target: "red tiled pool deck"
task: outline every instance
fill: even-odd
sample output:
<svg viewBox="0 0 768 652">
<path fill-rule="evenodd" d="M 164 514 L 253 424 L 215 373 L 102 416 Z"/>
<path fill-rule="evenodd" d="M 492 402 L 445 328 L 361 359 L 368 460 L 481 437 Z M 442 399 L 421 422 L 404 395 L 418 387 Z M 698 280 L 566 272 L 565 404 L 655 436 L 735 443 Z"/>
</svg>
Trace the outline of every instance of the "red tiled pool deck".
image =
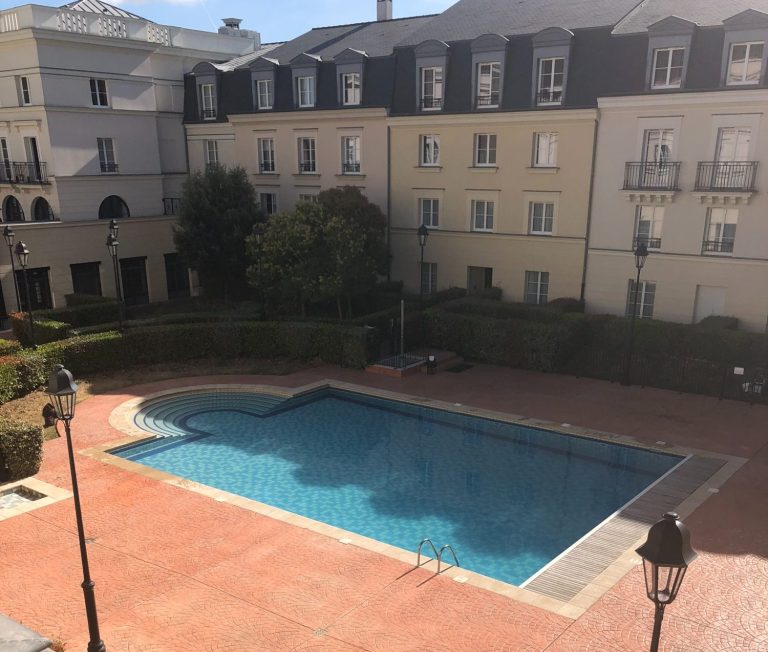
<svg viewBox="0 0 768 652">
<path fill-rule="evenodd" d="M 211 498 L 80 455 L 77 459 L 88 548 L 103 638 L 110 652 L 156 652 L 290 650 L 419 650 L 466 650 L 643 652 L 649 647 L 653 608 L 645 596 L 641 569 L 634 568 L 576 621 L 421 569 L 415 571 L 402 562 Z M 670 651 L 767 652 L 768 643 L 768 407 L 582 379 L 479 365 L 460 374 L 419 375 L 400 380 L 327 366 L 286 376 L 193 378 L 132 387 L 81 402 L 72 428 L 77 451 L 125 437 L 107 423 L 110 412 L 126 400 L 163 389 L 216 382 L 249 382 L 295 387 L 327 378 L 628 435 L 652 444 L 657 441 L 743 457 L 750 460 L 686 520 L 700 557 L 689 570 L 677 601 L 667 609 L 660 649 Z M 69 652 L 86 649 L 87 630 L 80 583 L 81 571 L 71 498 L 0 522 L 0 610 L 45 635 L 65 640 Z M 46 442 L 44 463 L 37 479 L 66 489 L 71 488 L 63 438 Z"/>
</svg>

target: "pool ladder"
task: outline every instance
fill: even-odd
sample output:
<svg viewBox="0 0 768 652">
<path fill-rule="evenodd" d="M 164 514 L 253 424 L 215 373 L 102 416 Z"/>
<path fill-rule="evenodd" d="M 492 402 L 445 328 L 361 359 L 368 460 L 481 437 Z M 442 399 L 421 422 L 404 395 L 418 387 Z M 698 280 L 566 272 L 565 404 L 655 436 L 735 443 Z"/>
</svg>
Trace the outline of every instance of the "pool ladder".
<svg viewBox="0 0 768 652">
<path fill-rule="evenodd" d="M 447 544 L 443 545 L 439 550 L 439 552 L 430 538 L 425 538 L 420 543 L 417 549 L 417 561 L 416 568 L 420 567 L 422 565 L 421 561 L 422 549 L 426 543 L 432 549 L 435 556 L 434 558 L 427 558 L 424 564 L 433 559 L 438 561 L 436 574 L 440 574 L 443 554 L 447 551 L 450 553 L 454 560 L 454 564 L 448 567 L 448 568 L 460 566 L 457 556 L 451 545 Z"/>
</svg>

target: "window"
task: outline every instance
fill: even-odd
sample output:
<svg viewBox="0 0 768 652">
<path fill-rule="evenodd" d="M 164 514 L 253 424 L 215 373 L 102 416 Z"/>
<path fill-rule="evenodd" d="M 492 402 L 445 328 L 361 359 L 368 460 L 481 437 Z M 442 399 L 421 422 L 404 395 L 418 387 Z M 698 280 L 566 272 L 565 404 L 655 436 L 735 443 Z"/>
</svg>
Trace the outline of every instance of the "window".
<svg viewBox="0 0 768 652">
<path fill-rule="evenodd" d="M 70 264 L 73 291 L 75 294 L 99 296 L 102 296 L 102 289 L 100 275 L 100 262 L 89 262 L 89 263 Z"/>
<path fill-rule="evenodd" d="M 496 134 L 476 134 L 475 139 L 475 160 L 474 162 L 476 166 L 496 166 Z"/>
<path fill-rule="evenodd" d="M 751 137 L 751 128 L 730 128 L 721 128 L 718 133 L 718 140 L 716 158 L 717 162 L 743 162 L 748 161 Z"/>
<path fill-rule="evenodd" d="M 479 63 L 477 66 L 477 79 L 476 100 L 478 108 L 489 108 L 498 107 L 500 100 L 500 85 L 501 79 L 500 77 L 501 65 L 498 61 L 491 63 Z"/>
<path fill-rule="evenodd" d="M 296 78 L 298 107 L 313 107 L 315 104 L 315 80 L 314 76 L 300 76 Z"/>
<path fill-rule="evenodd" d="M 730 50 L 730 55 L 726 83 L 729 85 L 739 85 L 756 84 L 760 83 L 762 75 L 762 66 L 764 46 L 764 42 L 746 43 L 732 44 Z"/>
<path fill-rule="evenodd" d="M 557 155 L 558 133 L 554 132 L 540 132 L 535 134 L 534 139 L 534 167 L 557 167 Z"/>
<path fill-rule="evenodd" d="M 317 203 L 318 199 L 316 194 L 298 194 L 298 202 L 311 203 Z"/>
<path fill-rule="evenodd" d="M 341 138 L 342 158 L 342 174 L 359 174 L 361 170 L 360 157 L 360 136 L 345 136 Z"/>
<path fill-rule="evenodd" d="M 651 205 L 643 205 L 637 207 L 637 214 L 635 234 L 633 249 L 641 243 L 645 244 L 648 249 L 659 249 L 661 245 L 661 241 L 664 211 L 664 207 Z"/>
<path fill-rule="evenodd" d="M 45 222 L 54 221 L 55 219 L 53 211 L 48 201 L 42 197 L 37 197 L 34 202 L 32 208 L 33 220 L 37 222 Z"/>
<path fill-rule="evenodd" d="M 163 215 L 178 215 L 180 211 L 181 206 L 181 202 L 180 198 L 168 197 L 162 199 L 163 203 Z"/>
<path fill-rule="evenodd" d="M 19 80 L 21 99 L 22 105 L 31 105 L 31 95 L 28 77 L 22 75 Z"/>
<path fill-rule="evenodd" d="M 164 254 L 165 269 L 168 299 L 171 300 L 189 297 L 190 295 L 189 272 L 187 266 L 184 265 L 178 253 Z"/>
<path fill-rule="evenodd" d="M 106 80 L 102 79 L 98 79 L 90 78 L 90 84 L 91 100 L 93 106 L 104 107 L 108 107 L 108 98 L 106 84 Z"/>
<path fill-rule="evenodd" d="M 13 180 L 13 172 L 6 138 L 0 138 L 0 182 L 9 182 Z"/>
<path fill-rule="evenodd" d="M 738 219 L 738 209 L 712 208 L 709 211 L 708 222 L 702 250 L 706 253 L 727 253 L 729 254 L 733 252 Z"/>
<path fill-rule="evenodd" d="M 114 173 L 118 172 L 118 166 L 116 162 L 115 153 L 114 140 L 111 138 L 97 138 L 97 144 L 99 156 L 100 167 L 101 173 Z"/>
<path fill-rule="evenodd" d="M 530 202 L 530 225 L 529 232 L 532 234 L 542 234 L 551 235 L 553 231 L 554 203 L 548 202 Z"/>
<path fill-rule="evenodd" d="M 424 135 L 420 137 L 421 143 L 421 151 L 420 166 L 439 166 L 439 153 L 440 151 L 439 136 L 435 135 Z"/>
<path fill-rule="evenodd" d="M 204 160 L 206 166 L 215 166 L 219 164 L 218 151 L 218 142 L 215 140 L 203 140 L 204 150 Z"/>
<path fill-rule="evenodd" d="M 654 59 L 652 85 L 653 88 L 677 88 L 681 86 L 685 52 L 685 48 L 663 48 L 654 50 Z"/>
<path fill-rule="evenodd" d="M 316 143 L 315 138 L 306 137 L 298 138 L 299 152 L 299 173 L 316 173 Z"/>
<path fill-rule="evenodd" d="M 421 264 L 421 292 L 424 294 L 431 294 L 437 291 L 437 263 L 428 263 L 426 262 Z"/>
<path fill-rule="evenodd" d="M 423 110 L 432 110 L 441 108 L 443 99 L 443 69 L 440 67 L 421 68 L 421 98 Z"/>
<path fill-rule="evenodd" d="M 563 84 L 565 59 L 561 57 L 554 57 L 552 58 L 543 58 L 539 60 L 538 79 L 538 92 L 537 96 L 539 105 L 554 104 L 561 104 L 563 93 Z"/>
<path fill-rule="evenodd" d="M 439 199 L 421 198 L 419 201 L 419 206 L 420 224 L 430 228 L 437 228 L 439 225 Z"/>
<path fill-rule="evenodd" d="M 273 192 L 263 192 L 259 194 L 259 206 L 267 215 L 271 215 L 277 213 L 277 194 Z"/>
<path fill-rule="evenodd" d="M 148 281 L 146 270 L 146 257 L 137 257 L 135 258 L 120 259 L 119 263 L 123 300 L 126 305 L 137 305 L 149 303 Z"/>
<path fill-rule="evenodd" d="M 260 173 L 275 173 L 275 157 L 274 142 L 273 138 L 259 138 L 257 142 L 258 147 L 259 165 L 259 169 Z"/>
<path fill-rule="evenodd" d="M 656 283 L 649 281 L 641 281 L 638 287 L 634 279 L 629 279 L 626 310 L 625 314 L 629 318 L 633 313 L 640 318 L 652 318 L 656 287 Z"/>
<path fill-rule="evenodd" d="M 256 88 L 257 108 L 260 110 L 271 109 L 273 106 L 273 102 L 272 79 L 262 79 L 255 82 Z"/>
<path fill-rule="evenodd" d="M 32 310 L 50 309 L 53 308 L 50 288 L 49 275 L 49 267 L 28 269 L 25 274 L 22 270 L 16 270 L 16 276 L 19 298 L 22 310 L 29 310 L 27 287 L 29 288 L 29 296 Z"/>
<path fill-rule="evenodd" d="M 674 130 L 670 129 L 651 129 L 644 132 L 643 158 L 643 162 L 647 164 L 654 164 L 650 166 L 646 166 L 646 170 L 654 171 L 660 168 L 665 168 L 666 164 L 671 161 L 671 151 L 674 140 Z"/>
<path fill-rule="evenodd" d="M 216 101 L 214 84 L 210 83 L 200 85 L 200 91 L 202 114 L 202 118 L 205 120 L 215 119 L 217 115 L 216 106 Z"/>
<path fill-rule="evenodd" d="M 525 295 L 524 300 L 526 304 L 542 305 L 547 303 L 549 279 L 549 272 L 531 271 L 525 271 Z"/>
<path fill-rule="evenodd" d="M 112 195 L 105 198 L 99 207 L 98 218 L 109 220 L 130 217 L 130 213 L 127 205 L 121 197 L 114 195 Z"/>
<path fill-rule="evenodd" d="M 21 222 L 25 220 L 25 217 L 23 209 L 20 203 L 12 194 L 5 199 L 3 207 L 3 216 L 4 222 Z"/>
<path fill-rule="evenodd" d="M 359 105 L 361 102 L 361 90 L 360 73 L 346 73 L 342 75 L 342 101 L 343 105 Z"/>
<path fill-rule="evenodd" d="M 482 200 L 472 200 L 471 204 L 472 218 L 472 228 L 476 231 L 489 231 L 493 230 L 494 220 L 494 202 Z"/>
</svg>

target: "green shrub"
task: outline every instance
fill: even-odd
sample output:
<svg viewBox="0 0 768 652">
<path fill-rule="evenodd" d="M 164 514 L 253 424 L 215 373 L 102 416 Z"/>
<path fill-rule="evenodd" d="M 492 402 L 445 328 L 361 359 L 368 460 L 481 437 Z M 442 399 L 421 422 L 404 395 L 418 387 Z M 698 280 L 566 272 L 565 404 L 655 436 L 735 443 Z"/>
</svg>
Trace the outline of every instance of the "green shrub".
<svg viewBox="0 0 768 652">
<path fill-rule="evenodd" d="M 41 344 L 66 338 L 71 328 L 70 324 L 65 322 L 44 318 L 41 313 L 33 313 L 34 323 L 34 338 L 35 344 Z M 13 313 L 11 316 L 12 325 L 14 333 L 20 342 L 27 346 L 32 345 L 32 329 L 30 325 L 29 316 L 25 313 Z"/>
<path fill-rule="evenodd" d="M 556 298 L 548 302 L 545 307 L 550 310 L 562 313 L 584 313 L 585 307 L 584 301 L 578 299 L 563 297 Z"/>
<path fill-rule="evenodd" d="M 0 339 L 0 356 L 12 354 L 18 352 L 21 348 L 21 344 L 16 340 L 12 340 Z"/>
<path fill-rule="evenodd" d="M 473 291 L 470 295 L 471 297 L 490 300 L 501 301 L 503 293 L 502 288 L 495 286 L 496 287 L 486 288 L 479 290 Z"/>
<path fill-rule="evenodd" d="M 738 330 L 738 318 L 734 317 L 711 315 L 701 320 L 696 326 L 699 328 L 709 330 Z"/>
<path fill-rule="evenodd" d="M 560 315 L 543 307 L 517 303 L 509 303 L 469 296 L 469 297 L 454 300 L 444 303 L 441 308 L 451 313 L 483 316 L 498 319 L 515 319 L 528 321 L 547 322 L 553 323 L 560 320 Z"/>
<path fill-rule="evenodd" d="M 101 303 L 106 303 L 115 302 L 112 298 L 99 295 L 81 294 L 74 293 L 65 295 L 65 300 L 66 306 L 70 308 Z"/>
<path fill-rule="evenodd" d="M 85 304 L 75 307 L 69 307 L 40 311 L 34 314 L 41 319 L 48 319 L 65 322 L 74 327 L 90 326 L 119 320 L 120 312 L 120 305 L 113 300 Z"/>
<path fill-rule="evenodd" d="M 35 426 L 15 420 L 2 418 L 0 422 L 0 456 L 3 460 L 4 465 L 8 470 L 10 480 L 22 479 L 36 474 L 39 470 L 42 459 L 43 439 L 43 432 L 41 426 Z"/>
</svg>

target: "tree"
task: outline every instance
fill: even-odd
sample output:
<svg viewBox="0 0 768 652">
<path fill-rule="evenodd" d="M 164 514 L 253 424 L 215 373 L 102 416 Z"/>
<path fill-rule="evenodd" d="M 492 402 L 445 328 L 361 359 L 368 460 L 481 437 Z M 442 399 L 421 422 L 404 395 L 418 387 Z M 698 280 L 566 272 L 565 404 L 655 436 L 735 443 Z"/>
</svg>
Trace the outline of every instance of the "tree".
<svg viewBox="0 0 768 652">
<path fill-rule="evenodd" d="M 264 219 L 257 205 L 255 189 L 248 180 L 245 170 L 239 167 L 229 169 L 218 166 L 209 166 L 204 173 L 197 172 L 191 175 L 184 184 L 179 219 L 174 228 L 174 241 L 180 255 L 192 269 L 197 271 L 205 296 L 222 298 L 225 302 L 245 296 L 248 289 L 246 271 L 248 263 L 246 239 L 251 233 L 254 224 Z"/>
</svg>

